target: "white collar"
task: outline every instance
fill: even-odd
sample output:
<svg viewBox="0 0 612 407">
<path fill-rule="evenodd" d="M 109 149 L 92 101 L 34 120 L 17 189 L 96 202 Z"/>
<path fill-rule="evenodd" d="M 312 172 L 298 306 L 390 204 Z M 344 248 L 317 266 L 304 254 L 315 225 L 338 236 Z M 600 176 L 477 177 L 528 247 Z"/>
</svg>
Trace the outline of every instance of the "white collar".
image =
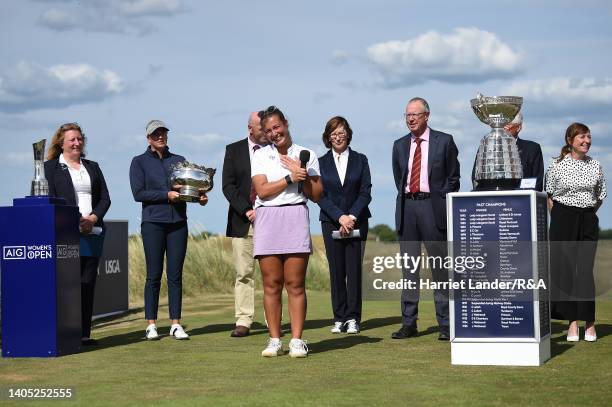
<svg viewBox="0 0 612 407">
<path fill-rule="evenodd" d="M 292 142 L 291 146 L 287 149 L 287 156 L 292 156 L 294 151 L 295 143 Z M 272 142 L 270 145 L 273 150 L 278 155 L 280 155 L 280 153 L 277 148 Z"/>
<path fill-rule="evenodd" d="M 340 157 L 344 158 L 348 157 L 349 153 L 349 149 L 348 147 L 341 153 L 337 153 L 332 147 L 332 153 L 334 157 L 335 158 Z"/>
<path fill-rule="evenodd" d="M 59 157 L 59 162 L 60 164 L 64 164 L 70 167 L 70 166 L 67 161 L 63 155 L 63 153 L 61 153 Z M 82 165 L 83 164 L 81 158 L 79 158 L 79 163 L 82 167 Z"/>
</svg>

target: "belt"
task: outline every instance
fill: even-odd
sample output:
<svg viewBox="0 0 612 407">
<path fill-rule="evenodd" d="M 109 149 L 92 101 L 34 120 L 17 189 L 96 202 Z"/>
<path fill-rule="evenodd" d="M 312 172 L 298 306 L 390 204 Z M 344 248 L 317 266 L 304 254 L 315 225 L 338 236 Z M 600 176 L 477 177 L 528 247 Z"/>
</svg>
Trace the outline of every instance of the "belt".
<svg viewBox="0 0 612 407">
<path fill-rule="evenodd" d="M 417 192 L 415 193 L 405 193 L 404 195 L 405 199 L 414 200 L 423 200 L 431 198 L 431 194 L 427 192 Z"/>
</svg>

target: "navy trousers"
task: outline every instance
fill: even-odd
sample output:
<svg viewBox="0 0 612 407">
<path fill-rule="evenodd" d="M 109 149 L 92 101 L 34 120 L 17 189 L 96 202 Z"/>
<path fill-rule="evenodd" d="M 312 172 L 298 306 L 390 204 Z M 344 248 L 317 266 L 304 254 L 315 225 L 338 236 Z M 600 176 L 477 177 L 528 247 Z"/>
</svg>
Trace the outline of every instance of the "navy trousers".
<svg viewBox="0 0 612 407">
<path fill-rule="evenodd" d="M 168 286 L 169 319 L 181 319 L 182 295 L 182 272 L 187 248 L 188 230 L 186 221 L 174 223 L 142 222 L 141 229 L 146 263 L 147 275 L 144 292 L 145 296 L 145 320 L 156 320 L 157 318 L 161 280 L 163 270 L 164 254 L 166 258 L 166 270 Z"/>
<path fill-rule="evenodd" d="M 334 322 L 345 322 L 353 318 L 360 324 L 362 305 L 362 262 L 368 230 L 368 222 L 359 224 L 360 238 L 334 240 L 331 235 L 333 231 L 339 228 L 329 222 L 321 222 L 322 230 L 330 274 L 330 287 Z"/>
<path fill-rule="evenodd" d="M 400 253 L 416 257 L 421 256 L 421 243 L 424 243 L 428 256 L 439 256 L 443 258 L 447 256 L 447 241 L 446 230 L 438 229 L 432 205 L 430 199 L 420 200 L 414 200 L 406 199 L 404 203 L 403 224 L 400 240 Z M 401 310 L 404 325 L 416 327 L 416 322 L 418 318 L 420 268 L 417 266 L 416 270 L 402 269 L 403 278 L 416 284 L 415 289 L 406 289 L 402 290 Z M 437 322 L 441 330 L 447 330 L 449 326 L 449 314 L 448 289 L 436 289 L 434 293 L 434 298 Z M 441 268 L 433 268 L 432 273 L 433 281 L 448 281 L 448 270 Z M 433 263 L 439 266 L 439 261 Z"/>
</svg>

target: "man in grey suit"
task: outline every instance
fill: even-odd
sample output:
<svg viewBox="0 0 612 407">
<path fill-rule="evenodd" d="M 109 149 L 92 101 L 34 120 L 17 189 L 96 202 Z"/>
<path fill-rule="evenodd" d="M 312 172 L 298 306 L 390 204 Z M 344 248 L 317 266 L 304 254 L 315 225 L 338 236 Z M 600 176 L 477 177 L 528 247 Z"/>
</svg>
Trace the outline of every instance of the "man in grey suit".
<svg viewBox="0 0 612 407">
<path fill-rule="evenodd" d="M 428 128 L 428 120 L 430 113 L 429 105 L 425 99 L 417 97 L 409 101 L 406 108 L 405 119 L 410 133 L 395 141 L 393 148 L 392 163 L 394 178 L 398 192 L 396 200 L 396 228 L 402 254 L 418 258 L 421 254 L 421 243 L 425 244 L 428 256 L 439 256 L 443 259 L 446 255 L 446 193 L 459 191 L 460 173 L 457 148 L 451 135 Z M 407 288 L 403 290 L 401 303 L 402 327 L 391 335 L 395 339 L 402 339 L 418 335 L 417 327 L 419 292 L 419 267 L 411 269 L 402 268 L 403 278 L 416 283 L 415 288 Z M 439 340 L 449 340 L 448 290 L 440 289 L 434 291 L 436 315 L 439 327 Z M 442 267 L 433 267 L 432 272 L 434 281 L 448 281 L 447 271 Z"/>
</svg>

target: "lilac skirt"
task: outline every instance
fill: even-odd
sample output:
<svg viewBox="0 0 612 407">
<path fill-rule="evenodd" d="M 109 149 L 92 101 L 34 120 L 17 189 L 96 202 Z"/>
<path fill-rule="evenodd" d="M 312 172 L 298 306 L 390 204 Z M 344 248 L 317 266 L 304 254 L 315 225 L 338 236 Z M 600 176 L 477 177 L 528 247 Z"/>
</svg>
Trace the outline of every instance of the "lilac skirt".
<svg viewBox="0 0 612 407">
<path fill-rule="evenodd" d="M 265 255 L 297 253 L 311 253 L 311 241 L 309 227 L 309 213 L 307 205 L 293 205 L 294 206 L 258 207 L 256 210 L 253 239 L 254 245 L 254 257 Z"/>
</svg>

